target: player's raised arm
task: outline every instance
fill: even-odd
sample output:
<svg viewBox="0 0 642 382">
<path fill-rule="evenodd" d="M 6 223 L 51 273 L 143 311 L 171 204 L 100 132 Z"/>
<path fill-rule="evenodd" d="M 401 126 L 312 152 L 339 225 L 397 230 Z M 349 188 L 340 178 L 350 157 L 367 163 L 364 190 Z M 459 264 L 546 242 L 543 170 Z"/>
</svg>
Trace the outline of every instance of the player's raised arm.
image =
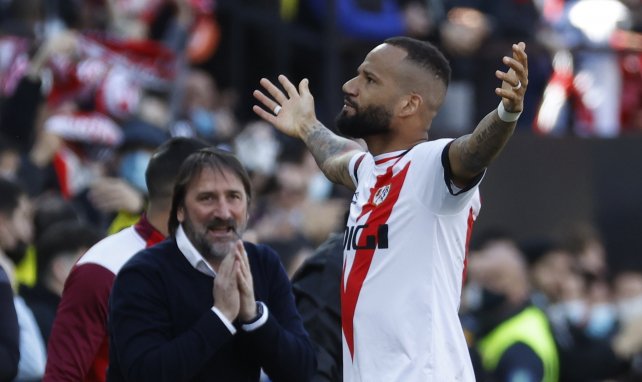
<svg viewBox="0 0 642 382">
<path fill-rule="evenodd" d="M 349 175 L 348 163 L 351 157 L 358 151 L 364 151 L 358 143 L 334 134 L 316 118 L 313 97 L 309 90 L 307 78 L 301 81 L 298 89 L 291 83 L 287 77 L 280 75 L 278 79 L 283 88 L 285 93 L 270 81 L 264 78 L 259 81 L 269 96 L 259 90 L 254 91 L 254 96 L 268 111 L 257 105 L 253 106 L 253 111 L 260 117 L 274 126 L 280 131 L 288 135 L 302 140 L 311 152 L 320 168 L 329 180 L 335 183 L 342 184 L 351 189 L 356 189 Z"/>
<path fill-rule="evenodd" d="M 455 184 L 460 187 L 465 187 L 476 176 L 488 166 L 501 151 L 512 134 L 515 128 L 517 119 L 522 111 L 525 92 L 528 84 L 528 65 L 524 42 L 512 45 L 512 57 L 504 56 L 502 61 L 510 68 L 506 71 L 496 70 L 496 77 L 502 81 L 502 88 L 496 88 L 495 93 L 502 98 L 499 107 L 491 112 L 482 119 L 472 133 L 458 138 L 453 142 L 449 152 L 451 168 Z"/>
</svg>

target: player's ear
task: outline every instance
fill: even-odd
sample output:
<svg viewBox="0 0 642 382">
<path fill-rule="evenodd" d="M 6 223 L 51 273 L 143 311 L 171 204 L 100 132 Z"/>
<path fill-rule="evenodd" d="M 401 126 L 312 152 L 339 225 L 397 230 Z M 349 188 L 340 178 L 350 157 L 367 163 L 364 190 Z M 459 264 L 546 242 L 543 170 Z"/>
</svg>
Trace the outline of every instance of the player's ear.
<svg viewBox="0 0 642 382">
<path fill-rule="evenodd" d="M 419 94 L 415 93 L 411 93 L 402 97 L 400 101 L 399 116 L 405 117 L 410 116 L 418 112 L 419 109 L 423 102 L 423 98 Z"/>
</svg>

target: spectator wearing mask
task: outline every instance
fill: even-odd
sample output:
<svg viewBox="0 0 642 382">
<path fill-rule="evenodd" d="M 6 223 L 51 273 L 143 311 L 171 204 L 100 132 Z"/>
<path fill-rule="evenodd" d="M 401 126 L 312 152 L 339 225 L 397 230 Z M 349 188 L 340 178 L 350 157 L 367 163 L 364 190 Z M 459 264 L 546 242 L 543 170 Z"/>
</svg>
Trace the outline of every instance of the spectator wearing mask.
<svg viewBox="0 0 642 382">
<path fill-rule="evenodd" d="M 553 335 L 547 318 L 543 311 L 533 305 L 529 301 L 531 290 L 525 261 L 521 252 L 512 240 L 504 238 L 496 238 L 483 245 L 480 250 L 470 254 L 469 267 L 469 283 L 466 289 L 466 299 L 467 309 L 477 322 L 476 344 L 485 372 L 495 381 L 511 381 L 515 380 L 555 382 L 559 380 L 559 359 Z"/>
</svg>

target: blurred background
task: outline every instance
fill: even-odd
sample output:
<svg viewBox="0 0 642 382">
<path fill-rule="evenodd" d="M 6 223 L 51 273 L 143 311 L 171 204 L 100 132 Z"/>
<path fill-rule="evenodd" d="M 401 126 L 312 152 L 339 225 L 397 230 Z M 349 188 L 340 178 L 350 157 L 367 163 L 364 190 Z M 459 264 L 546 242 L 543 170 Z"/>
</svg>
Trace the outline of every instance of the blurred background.
<svg viewBox="0 0 642 382">
<path fill-rule="evenodd" d="M 80 198 L 102 176 L 135 176 L 118 173 L 119 160 L 134 161 L 132 153 L 152 149 L 169 136 L 198 135 L 218 145 L 245 148 L 239 153 L 256 176 L 261 196 L 285 181 L 317 201 L 346 195 L 323 182 L 301 145 L 275 133 L 254 118 L 252 93 L 261 77 L 275 79 L 280 72 L 297 81 L 309 77 L 320 120 L 330 127 L 342 103 L 341 84 L 351 77 L 367 52 L 387 36 L 408 35 L 434 42 L 445 52 L 453 67 L 453 79 L 445 104 L 431 130 L 431 138 L 454 137 L 470 132 L 478 120 L 497 105 L 494 72 L 514 41 L 527 42 L 530 71 L 526 106 L 513 141 L 486 176 L 482 189 L 485 207 L 477 227 L 495 226 L 510 227 L 519 238 L 553 234 L 575 222 L 594 225 L 601 233 L 614 261 L 637 261 L 641 245 L 634 232 L 642 219 L 636 192 L 642 161 L 637 149 L 642 130 L 642 34 L 642 5 L 632 0 L 501 0 L 489 2 L 468 0 L 61 0 L 1 0 L 0 5 L 0 172 L 9 177 L 19 174 L 33 196 L 52 189 L 62 192 L 66 198 Z M 54 164 L 53 179 L 32 175 Z M 303 174 L 275 176 L 284 165 L 286 174 L 299 171 Z M 104 224 L 111 218 L 89 211 Z"/>
<path fill-rule="evenodd" d="M 296 82 L 309 77 L 319 119 L 330 127 L 343 102 L 341 84 L 353 76 L 366 53 L 388 36 L 406 35 L 434 42 L 446 54 L 454 70 L 445 104 L 433 124 L 430 138 L 455 137 L 471 132 L 479 119 L 497 106 L 495 70 L 502 68 L 501 57 L 510 53 L 511 43 L 525 41 L 529 58 L 529 84 L 524 110 L 512 141 L 489 170 L 481 186 L 483 207 L 473 232 L 472 243 L 480 249 L 490 233 L 500 232 L 514 241 L 531 266 L 542 254 L 544 244 L 562 246 L 579 263 L 592 264 L 581 275 L 605 282 L 605 300 L 616 306 L 615 279 L 624 271 L 642 273 L 642 2 L 633 0 L 53 0 L 0 0 L 0 176 L 18 184 L 30 195 L 31 221 L 38 229 L 18 248 L 3 248 L 16 268 L 14 284 L 30 287 L 37 283 L 35 244 L 50 224 L 71 215 L 106 235 L 133 223 L 146 204 L 144 170 L 154 148 L 171 136 L 196 136 L 237 153 L 251 173 L 255 191 L 248 238 L 273 245 L 291 275 L 331 233 L 343 231 L 343 215 L 351 195 L 326 180 L 303 145 L 282 135 L 253 115 L 253 92 L 262 76 L 274 80 L 282 72 Z"/>
</svg>

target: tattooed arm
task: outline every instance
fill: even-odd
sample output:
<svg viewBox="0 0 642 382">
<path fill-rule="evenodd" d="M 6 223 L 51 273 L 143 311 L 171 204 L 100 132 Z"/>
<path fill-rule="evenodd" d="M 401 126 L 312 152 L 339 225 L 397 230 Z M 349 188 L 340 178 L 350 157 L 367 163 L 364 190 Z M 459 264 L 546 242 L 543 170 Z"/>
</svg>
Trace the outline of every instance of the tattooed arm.
<svg viewBox="0 0 642 382">
<path fill-rule="evenodd" d="M 308 147 L 320 168 L 329 180 L 335 183 L 342 184 L 354 191 L 355 187 L 351 179 L 348 167 L 349 162 L 353 155 L 364 150 L 358 143 L 335 134 L 317 120 L 314 108 L 314 100 L 309 90 L 307 79 L 301 80 L 298 90 L 285 76 L 281 75 L 279 81 L 285 90 L 287 95 L 267 79 L 263 79 L 259 82 L 271 97 L 258 90 L 254 91 L 254 97 L 272 112 L 267 111 L 256 104 L 253 108 L 254 112 L 263 119 L 274 126 L 280 131 L 290 136 L 301 139 Z"/>
<path fill-rule="evenodd" d="M 454 182 L 456 186 L 463 188 L 492 162 L 501 151 L 513 133 L 517 122 L 506 122 L 499 118 L 498 110 L 494 110 L 483 118 L 472 133 L 461 137 L 455 140 L 450 147 L 449 158 Z M 508 113 L 520 113 L 523 109 L 523 102 L 528 82 L 528 75 L 527 56 L 525 52 L 525 44 L 521 42 L 512 46 L 513 53 L 511 57 L 504 57 L 503 62 L 510 67 L 507 72 L 496 71 L 496 77 L 502 81 L 502 87 L 495 89 L 495 93 L 501 97 L 503 106 Z"/>
</svg>

